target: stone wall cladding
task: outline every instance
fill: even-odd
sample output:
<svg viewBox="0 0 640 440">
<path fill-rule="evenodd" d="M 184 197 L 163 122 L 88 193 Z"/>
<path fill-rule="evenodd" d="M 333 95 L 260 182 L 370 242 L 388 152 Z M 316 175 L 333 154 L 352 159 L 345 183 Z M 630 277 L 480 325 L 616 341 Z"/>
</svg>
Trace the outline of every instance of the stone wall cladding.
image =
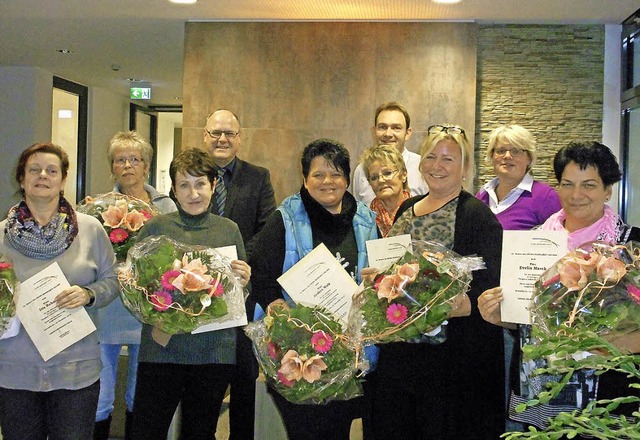
<svg viewBox="0 0 640 440">
<path fill-rule="evenodd" d="M 602 136 L 604 69 L 604 27 L 597 25 L 481 25 L 478 32 L 477 87 L 475 142 L 477 173 L 476 184 L 478 188 L 487 181 L 494 177 L 493 168 L 485 159 L 488 137 L 491 130 L 502 124 L 518 124 L 530 130 L 537 139 L 537 159 L 533 171 L 533 178 L 556 185 L 552 167 L 553 157 L 559 148 L 574 140 L 601 140 Z"/>
</svg>

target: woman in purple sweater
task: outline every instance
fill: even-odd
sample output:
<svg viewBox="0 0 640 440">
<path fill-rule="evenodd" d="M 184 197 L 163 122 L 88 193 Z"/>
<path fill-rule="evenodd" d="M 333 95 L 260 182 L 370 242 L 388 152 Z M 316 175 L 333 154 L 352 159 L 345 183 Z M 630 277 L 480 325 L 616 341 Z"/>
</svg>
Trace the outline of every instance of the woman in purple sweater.
<svg viewBox="0 0 640 440">
<path fill-rule="evenodd" d="M 529 173 L 536 159 L 536 140 L 528 130 L 518 125 L 503 125 L 493 130 L 490 134 L 486 158 L 493 164 L 496 177 L 484 185 L 475 196 L 488 205 L 501 224 L 504 230 L 529 230 L 544 223 L 549 217 L 560 209 L 560 201 L 555 189 L 544 183 L 534 180 Z M 510 386 L 509 374 L 517 374 L 515 367 L 510 365 L 515 350 L 519 348 L 515 343 L 515 338 L 507 328 L 504 333 L 505 367 L 505 392 L 508 398 Z M 506 418 L 507 431 L 522 430 L 523 426 Z"/>
<path fill-rule="evenodd" d="M 484 185 L 475 196 L 489 206 L 505 230 L 528 230 L 545 222 L 548 217 L 560 209 L 560 202 L 555 189 L 544 183 L 534 180 L 529 173 L 536 159 L 536 141 L 532 134 L 526 129 L 518 125 L 503 125 L 493 130 L 490 134 L 487 152 L 487 158 L 493 165 L 496 177 Z"/>
</svg>

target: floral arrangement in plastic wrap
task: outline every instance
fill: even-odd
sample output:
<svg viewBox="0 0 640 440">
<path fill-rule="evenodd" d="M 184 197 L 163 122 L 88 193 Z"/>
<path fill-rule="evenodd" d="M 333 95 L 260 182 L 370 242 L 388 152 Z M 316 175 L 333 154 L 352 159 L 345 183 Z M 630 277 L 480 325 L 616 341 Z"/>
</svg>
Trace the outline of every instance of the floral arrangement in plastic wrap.
<svg viewBox="0 0 640 440">
<path fill-rule="evenodd" d="M 0 336 L 8 328 L 10 321 L 15 315 L 16 311 L 14 299 L 14 293 L 18 285 L 18 281 L 14 272 L 12 262 L 0 254 Z"/>
<path fill-rule="evenodd" d="M 249 323 L 245 328 L 246 334 L 252 339 L 254 351 L 262 370 L 271 386 L 290 402 L 302 404 L 319 404 L 334 400 L 347 400 L 362 395 L 362 387 L 358 372 L 361 362 L 356 354 L 360 352 L 354 345 L 352 340 L 344 335 L 342 325 L 320 306 L 312 308 L 300 305 L 289 308 L 278 306 L 272 306 L 265 317 L 257 321 Z"/>
<path fill-rule="evenodd" d="M 472 278 L 471 271 L 485 268 L 481 257 L 462 257 L 438 243 L 426 241 L 413 241 L 413 252 L 408 252 L 389 268 L 376 276 L 373 285 L 368 286 L 354 298 L 349 317 L 349 334 L 358 335 L 365 345 L 400 341 L 415 342 L 429 341 L 429 333 L 435 331 L 446 320 L 454 306 L 454 298 L 467 292 Z M 441 331 L 438 338 L 443 338 Z"/>
<path fill-rule="evenodd" d="M 150 218 L 158 214 L 157 210 L 147 203 L 137 198 L 114 192 L 111 192 L 94 197 L 86 197 L 81 204 L 77 207 L 77 211 L 90 215 L 98 219 L 105 229 L 113 246 L 117 260 L 121 262 L 126 259 L 128 250 L 133 246 L 138 232 Z"/>
<path fill-rule="evenodd" d="M 245 292 L 240 282 L 231 269 L 230 260 L 212 248 L 182 244 L 168 237 L 162 236 L 149 236 L 137 243 L 130 249 L 126 262 L 119 270 L 118 277 L 121 287 L 121 296 L 124 304 L 135 317 L 143 323 L 152 325 L 167 334 L 188 333 L 205 324 L 220 323 L 233 319 L 241 319 L 245 314 Z"/>
<path fill-rule="evenodd" d="M 532 374 L 537 375 L 556 375 L 558 380 L 547 382 L 547 388 L 525 404 L 518 405 L 517 411 L 547 403 L 560 394 L 565 386 L 579 369 L 595 372 L 596 376 L 610 370 L 627 374 L 629 389 L 627 395 L 606 399 L 592 400 L 581 410 L 562 413 L 549 421 L 549 426 L 542 431 L 531 426 L 527 432 L 505 434 L 505 438 L 512 439 L 526 438 L 539 439 L 573 438 L 579 434 L 601 439 L 640 439 L 640 414 L 637 410 L 640 400 L 638 396 L 640 387 L 640 319 L 640 248 L 638 243 L 630 242 L 625 245 L 611 245 L 601 242 L 590 242 L 582 245 L 562 258 L 537 280 L 531 306 L 532 328 L 532 344 L 523 347 L 524 361 L 547 360 Z M 635 407 L 635 419 L 618 413 L 621 406 L 629 404 Z"/>
</svg>

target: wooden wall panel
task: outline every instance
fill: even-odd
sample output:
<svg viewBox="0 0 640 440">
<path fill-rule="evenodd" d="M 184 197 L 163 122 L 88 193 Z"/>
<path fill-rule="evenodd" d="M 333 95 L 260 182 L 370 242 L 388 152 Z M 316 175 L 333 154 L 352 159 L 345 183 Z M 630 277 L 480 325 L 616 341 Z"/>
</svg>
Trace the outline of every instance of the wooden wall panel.
<svg viewBox="0 0 640 440">
<path fill-rule="evenodd" d="M 183 148 L 202 145 L 202 129 L 207 115 L 217 108 L 229 108 L 239 116 L 242 127 L 242 144 L 238 154 L 242 159 L 270 168 L 278 202 L 298 190 L 301 183 L 299 160 L 301 151 L 307 143 L 319 137 L 334 138 L 344 143 L 351 153 L 353 171 L 363 150 L 372 144 L 371 130 L 375 108 L 384 101 L 395 100 L 402 102 L 411 113 L 414 135 L 407 145 L 410 150 L 418 151 L 428 125 L 443 122 L 457 123 L 465 127 L 472 137 L 474 131 L 476 90 L 476 25 L 472 23 L 414 23 L 294 22 L 232 23 L 188 22 L 185 31 Z"/>
</svg>

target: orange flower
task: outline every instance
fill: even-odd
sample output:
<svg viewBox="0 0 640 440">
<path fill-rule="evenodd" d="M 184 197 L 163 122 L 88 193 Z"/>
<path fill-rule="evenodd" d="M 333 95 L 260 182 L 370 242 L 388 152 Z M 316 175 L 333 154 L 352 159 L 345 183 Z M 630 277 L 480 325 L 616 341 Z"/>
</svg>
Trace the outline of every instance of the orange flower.
<svg viewBox="0 0 640 440">
<path fill-rule="evenodd" d="M 312 383 L 319 379 L 320 379 L 322 371 L 326 370 L 327 366 L 323 360 L 321 355 L 315 355 L 310 358 L 304 355 L 300 355 L 294 350 L 288 350 L 281 360 L 281 367 L 278 371 L 287 381 L 298 381 L 303 378 L 308 382 Z"/>
<path fill-rule="evenodd" d="M 379 299 L 386 298 L 390 302 L 394 299 L 403 296 L 404 292 L 403 291 L 404 286 L 415 281 L 419 271 L 419 265 L 416 263 L 407 263 L 395 269 L 397 273 L 385 277 L 378 283 L 377 290 L 377 295 Z"/>
<path fill-rule="evenodd" d="M 571 256 L 564 259 L 558 263 L 558 270 L 560 278 L 560 282 L 570 291 L 582 289 L 588 282 L 588 276 L 593 272 L 600 257 L 598 253 L 593 253 L 588 256 L 589 259 L 586 259 L 581 256 Z"/>
<path fill-rule="evenodd" d="M 613 285 L 617 283 L 627 272 L 625 264 L 621 261 L 615 258 L 611 257 L 612 258 L 602 258 L 598 261 L 597 266 L 597 271 L 598 277 L 606 283 L 609 283 Z"/>
<path fill-rule="evenodd" d="M 127 212 L 127 207 L 126 202 L 124 204 L 120 203 L 116 203 L 116 205 L 110 205 L 107 210 L 100 214 L 104 221 L 104 225 L 111 228 L 117 228 L 123 226 Z"/>
<path fill-rule="evenodd" d="M 181 274 L 173 280 L 172 284 L 184 294 L 191 291 L 199 291 L 209 289 L 212 277 L 206 273 L 207 271 L 207 266 L 203 264 L 199 258 L 193 260 L 187 263 L 187 256 L 185 255 L 182 262 Z"/>
<path fill-rule="evenodd" d="M 134 209 L 125 215 L 125 221 L 128 229 L 134 232 L 139 230 L 144 224 L 148 218 L 142 213 Z"/>
</svg>

